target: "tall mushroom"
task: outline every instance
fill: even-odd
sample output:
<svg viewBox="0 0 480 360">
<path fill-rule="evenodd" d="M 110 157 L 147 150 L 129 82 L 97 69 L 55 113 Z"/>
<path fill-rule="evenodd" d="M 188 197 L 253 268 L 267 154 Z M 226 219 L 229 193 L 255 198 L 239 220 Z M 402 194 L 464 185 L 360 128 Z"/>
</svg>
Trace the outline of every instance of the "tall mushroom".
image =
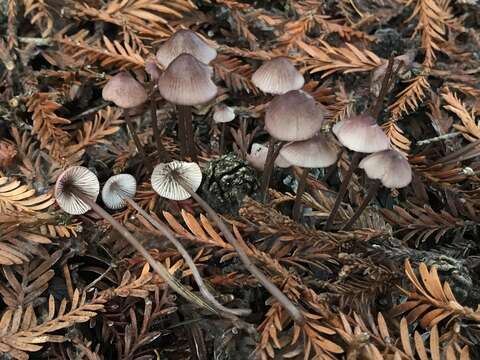
<svg viewBox="0 0 480 360">
<path fill-rule="evenodd" d="M 220 133 L 219 154 L 222 155 L 224 151 L 226 130 L 226 123 L 233 121 L 235 118 L 235 113 L 234 109 L 224 104 L 218 104 L 214 110 L 213 119 L 216 124 L 220 124 L 221 129 Z"/>
<path fill-rule="evenodd" d="M 337 159 L 337 151 L 328 141 L 323 135 L 318 135 L 308 140 L 296 142 L 294 142 L 287 145 L 280 150 L 280 155 L 289 163 L 295 166 L 301 167 L 302 171 L 298 185 L 293 210 L 293 219 L 298 222 L 300 217 L 301 198 L 304 192 L 309 171 L 310 168 L 323 168 L 334 164 Z"/>
<path fill-rule="evenodd" d="M 147 101 L 147 93 L 142 85 L 136 80 L 126 71 L 121 71 L 110 79 L 103 88 L 102 92 L 102 96 L 104 100 L 113 102 L 117 106 L 124 109 L 124 117 L 132 137 L 139 152 L 144 162 L 149 165 L 144 149 L 139 139 L 130 117 L 130 109 L 141 105 Z"/>
<path fill-rule="evenodd" d="M 370 184 L 366 195 L 358 209 L 345 225 L 340 230 L 349 230 L 361 214 L 368 204 L 376 195 L 379 187 L 382 185 L 387 188 L 393 189 L 406 187 L 411 183 L 412 177 L 412 172 L 411 167 L 407 159 L 397 150 L 384 150 L 367 156 L 359 162 L 359 167 L 364 170 L 368 178 L 373 180 Z"/>
<path fill-rule="evenodd" d="M 193 260 L 182 244 L 178 241 L 173 233 L 167 225 L 151 216 L 133 200 L 136 189 L 136 180 L 132 175 L 126 174 L 120 174 L 110 177 L 106 182 L 102 190 L 102 198 L 106 206 L 112 210 L 116 210 L 124 207 L 128 204 L 132 207 L 144 218 L 149 222 L 174 245 L 184 259 L 191 271 L 194 279 L 197 284 L 202 295 L 216 308 L 221 312 L 237 315 L 248 315 L 252 311 L 249 309 L 231 309 L 224 306 L 218 302 L 213 294 L 207 288 Z"/>
<path fill-rule="evenodd" d="M 265 119 L 265 129 L 270 135 L 269 149 L 265 166 L 265 170 L 263 176 L 261 193 L 265 202 L 271 175 L 274 163 L 279 151 L 286 141 L 303 141 L 312 138 L 321 128 L 323 122 L 325 110 L 322 105 L 318 103 L 308 94 L 300 90 L 293 90 L 276 97 L 267 105 Z"/>
<path fill-rule="evenodd" d="M 181 162 L 175 161 L 170 163 L 162 163 L 157 165 L 153 171 L 151 180 L 153 189 L 161 196 L 173 199 L 184 199 L 186 193 L 193 198 L 216 224 L 225 238 L 236 251 L 244 265 L 270 293 L 287 310 L 294 320 L 300 323 L 304 323 L 304 317 L 300 310 L 254 265 L 245 251 L 231 231 L 217 213 L 195 192 L 199 184 L 198 175 L 202 173 L 197 163 Z"/>
<path fill-rule="evenodd" d="M 178 117 L 179 134 L 181 145 L 182 157 L 189 155 L 192 159 L 196 159 L 192 119 L 192 106 L 197 105 L 204 104 L 212 100 L 217 95 L 217 88 L 211 78 L 213 74 L 212 68 L 196 59 L 195 57 L 189 54 L 183 53 L 174 59 L 160 77 L 158 81 L 158 87 L 161 95 L 168 101 L 177 105 Z"/>
<path fill-rule="evenodd" d="M 69 214 L 78 215 L 85 213 L 91 209 L 104 219 L 140 253 L 150 265 L 171 288 L 186 299 L 195 303 L 215 313 L 217 312 L 212 306 L 182 285 L 179 281 L 175 279 L 161 263 L 157 262 L 133 235 L 122 225 L 96 203 L 100 188 L 98 179 L 95 174 L 85 167 L 78 166 L 74 166 L 67 169 L 58 176 L 56 183 L 54 193 L 57 202 L 62 209 Z"/>
</svg>

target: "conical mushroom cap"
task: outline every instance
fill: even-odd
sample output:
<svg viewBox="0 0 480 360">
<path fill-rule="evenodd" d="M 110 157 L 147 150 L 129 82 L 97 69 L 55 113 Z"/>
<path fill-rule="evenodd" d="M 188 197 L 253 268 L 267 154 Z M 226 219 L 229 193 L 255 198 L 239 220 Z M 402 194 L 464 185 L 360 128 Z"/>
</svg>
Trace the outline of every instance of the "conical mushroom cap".
<svg viewBox="0 0 480 360">
<path fill-rule="evenodd" d="M 125 109 L 136 107 L 147 101 L 147 93 L 141 84 L 137 81 L 127 72 L 120 72 L 111 78 L 104 87 L 102 91 L 102 96 L 104 100 L 113 102 L 119 107 Z"/>
<path fill-rule="evenodd" d="M 225 123 L 233 121 L 235 118 L 235 114 L 234 109 L 230 107 L 223 104 L 219 104 L 221 105 L 216 106 L 214 111 L 213 118 L 216 124 L 217 123 Z"/>
<path fill-rule="evenodd" d="M 369 115 L 359 115 L 339 122 L 333 125 L 332 130 L 342 145 L 353 151 L 364 153 L 371 153 L 386 150 L 390 148 L 390 141 L 379 125 L 377 125 L 375 119 Z"/>
<path fill-rule="evenodd" d="M 216 58 L 217 54 L 216 50 L 208 45 L 205 41 L 194 32 L 190 30 L 181 29 L 171 36 L 168 40 L 161 44 L 156 54 L 156 58 L 163 67 L 167 67 L 173 60 L 183 53 L 190 54 L 203 63 L 207 64 Z"/>
<path fill-rule="evenodd" d="M 305 168 L 314 168 L 327 167 L 335 163 L 337 159 L 337 152 L 334 146 L 322 135 L 318 135 L 306 141 L 293 142 L 283 147 L 280 152 L 284 159 L 293 165 Z"/>
<path fill-rule="evenodd" d="M 283 94 L 292 90 L 298 90 L 302 88 L 304 84 L 304 79 L 302 75 L 286 57 L 278 57 L 265 62 L 256 70 L 252 76 L 252 83 L 265 93 L 276 94 Z"/>
<path fill-rule="evenodd" d="M 152 187 L 159 195 L 168 199 L 180 201 L 188 199 L 190 195 L 175 179 L 176 176 L 180 177 L 183 181 L 187 183 L 193 191 L 196 191 L 199 187 L 202 181 L 202 175 L 200 167 L 196 163 L 179 161 L 173 161 L 171 162 L 158 164 L 153 170 L 151 178 Z"/>
<path fill-rule="evenodd" d="M 278 140 L 287 141 L 299 141 L 306 140 L 314 136 L 322 127 L 324 110 L 322 105 L 317 103 L 311 96 L 302 91 L 294 90 L 274 98 L 267 106 L 265 117 L 265 128 L 270 135 Z"/>
<path fill-rule="evenodd" d="M 119 174 L 111 177 L 107 180 L 102 189 L 102 199 L 106 207 L 113 210 L 117 210 L 122 208 L 126 206 L 125 196 L 131 198 L 135 195 L 137 186 L 136 179 L 132 175 L 128 174 Z"/>
<path fill-rule="evenodd" d="M 206 103 L 215 98 L 218 89 L 211 79 L 213 72 L 211 68 L 199 61 L 191 55 L 187 54 L 182 54 L 172 61 L 168 67 L 161 76 L 158 81 L 158 87 L 161 95 L 168 101 L 175 104 L 184 105 L 198 105 Z"/>
<path fill-rule="evenodd" d="M 412 172 L 411 167 L 408 161 L 400 152 L 392 149 L 374 153 L 365 157 L 359 164 L 359 167 L 362 168 L 370 179 L 379 179 L 386 188 L 400 188 L 408 186 L 412 179 Z"/>
<path fill-rule="evenodd" d="M 247 161 L 256 169 L 263 172 L 266 161 L 268 153 L 268 147 L 262 144 L 257 143 L 253 143 L 251 149 L 250 153 L 246 155 Z M 285 159 L 280 153 L 275 160 L 275 166 L 282 168 L 287 168 L 292 165 L 287 161 Z"/>
<path fill-rule="evenodd" d="M 57 202 L 61 209 L 72 215 L 78 215 L 83 214 L 90 210 L 90 207 L 86 203 L 73 193 L 73 190 L 81 192 L 95 202 L 100 190 L 100 186 L 97 176 L 87 168 L 79 166 L 73 166 L 61 173 L 57 179 L 55 186 L 54 194 Z"/>
</svg>

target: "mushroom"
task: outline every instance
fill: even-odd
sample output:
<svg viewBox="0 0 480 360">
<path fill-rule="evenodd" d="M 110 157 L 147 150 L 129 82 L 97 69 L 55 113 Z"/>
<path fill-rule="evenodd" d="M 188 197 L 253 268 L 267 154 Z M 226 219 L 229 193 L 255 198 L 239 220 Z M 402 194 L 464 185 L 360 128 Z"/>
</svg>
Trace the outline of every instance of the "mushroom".
<svg viewBox="0 0 480 360">
<path fill-rule="evenodd" d="M 303 169 L 301 173 L 297 189 L 293 210 L 293 219 L 298 222 L 300 218 L 301 199 L 304 192 L 309 171 L 310 168 L 322 168 L 327 167 L 335 163 L 337 159 L 337 151 L 328 141 L 323 135 L 318 135 L 308 140 L 296 142 L 294 142 L 287 145 L 280 150 L 280 155 L 288 162 Z"/>
<path fill-rule="evenodd" d="M 217 54 L 216 50 L 208 45 L 204 40 L 193 31 L 186 29 L 180 29 L 174 33 L 171 37 L 160 46 L 156 54 L 157 61 L 165 68 L 168 67 L 171 62 L 180 55 L 185 53 L 193 56 L 197 59 L 205 64 L 209 64 L 212 60 L 216 58 Z"/>
<path fill-rule="evenodd" d="M 192 111 L 192 106 L 206 103 L 215 98 L 218 89 L 211 79 L 213 72 L 212 68 L 196 59 L 194 56 L 184 53 L 175 58 L 168 66 L 158 81 L 158 87 L 161 95 L 168 101 L 177 105 L 179 133 L 182 157 L 189 155 L 192 159 L 196 159 L 196 154 L 193 136 Z"/>
<path fill-rule="evenodd" d="M 178 183 L 178 178 L 180 178 L 195 192 L 201 184 L 202 178 L 201 168 L 196 163 L 179 161 L 173 161 L 171 162 L 158 164 L 154 169 L 151 176 L 151 181 L 153 189 L 161 196 L 169 199 L 178 201 L 185 200 L 191 197 L 188 191 L 187 191 Z"/>
<path fill-rule="evenodd" d="M 261 65 L 254 73 L 251 79 L 254 85 L 264 92 L 272 94 L 283 94 L 292 90 L 298 90 L 302 88 L 304 84 L 304 79 L 302 75 L 294 66 L 287 57 L 281 56 L 282 57 L 277 57 L 270 60 Z"/>
<path fill-rule="evenodd" d="M 142 85 L 137 81 L 126 71 L 121 71 L 110 79 L 103 88 L 102 92 L 102 96 L 104 100 L 113 102 L 117 106 L 124 109 L 124 117 L 135 144 L 144 162 L 147 162 L 147 157 L 130 118 L 130 109 L 141 105 L 147 101 L 147 93 Z"/>
<path fill-rule="evenodd" d="M 359 164 L 359 168 L 363 169 L 369 179 L 373 180 L 370 184 L 366 195 L 356 212 L 340 230 L 349 230 L 361 214 L 368 204 L 376 195 L 381 184 L 387 188 L 393 189 L 406 187 L 412 182 L 412 170 L 408 161 L 399 151 L 390 149 L 374 153 L 363 158 Z"/>
<path fill-rule="evenodd" d="M 340 121 L 333 126 L 332 130 L 341 144 L 354 152 L 352 156 L 350 166 L 342 182 L 333 207 L 328 218 L 324 229 L 328 231 L 332 226 L 337 212 L 345 195 L 352 176 L 357 167 L 363 153 L 371 153 L 389 149 L 391 147 L 389 139 L 377 123 L 376 119 L 379 115 L 382 107 L 382 103 L 392 77 L 393 77 L 393 57 L 391 57 L 388 62 L 386 74 L 382 82 L 382 87 L 374 105 L 367 113 Z"/>
<path fill-rule="evenodd" d="M 184 259 L 190 269 L 202 295 L 216 308 L 221 312 L 227 313 L 240 316 L 251 314 L 251 309 L 230 309 L 220 304 L 207 288 L 192 258 L 180 242 L 176 238 L 167 225 L 151 216 L 132 199 L 136 191 L 136 180 L 132 175 L 126 174 L 119 174 L 109 178 L 102 189 L 102 198 L 106 206 L 114 211 L 124 207 L 128 204 L 132 207 L 144 218 L 149 222 L 174 245 Z"/>
<path fill-rule="evenodd" d="M 85 213 L 91 209 L 105 220 L 137 250 L 168 285 L 179 294 L 189 300 L 215 313 L 217 312 L 212 306 L 183 286 L 179 281 L 175 279 L 161 263 L 157 262 L 133 235 L 122 225 L 96 203 L 100 188 L 98 180 L 95 174 L 85 167 L 75 166 L 67 169 L 61 173 L 57 179 L 55 187 L 55 198 L 60 207 L 66 212 L 73 215 L 79 215 Z"/>
<path fill-rule="evenodd" d="M 226 130 L 226 123 L 233 121 L 235 118 L 235 113 L 234 109 L 224 104 L 218 104 L 214 110 L 213 119 L 216 124 L 220 124 L 221 128 L 221 131 L 219 147 L 219 154 L 222 155 L 224 150 L 224 146 Z"/>
<path fill-rule="evenodd" d="M 260 171 L 264 171 L 265 164 L 267 157 L 268 151 L 268 147 L 262 144 L 257 143 L 253 143 L 251 147 L 251 151 L 246 157 L 247 161 L 256 169 Z M 287 168 L 291 166 L 291 165 L 280 153 L 275 160 L 274 165 L 281 168 Z"/>
<path fill-rule="evenodd" d="M 165 197 L 165 193 L 173 195 L 170 199 L 176 200 L 177 195 L 184 194 L 177 190 L 181 188 L 191 196 L 215 223 L 225 238 L 236 251 L 244 265 L 270 293 L 286 310 L 292 317 L 296 321 L 301 324 L 305 321 L 303 315 L 297 307 L 291 302 L 289 298 L 278 289 L 252 262 L 242 246 L 221 218 L 210 205 L 197 194 L 191 184 L 195 184 L 199 180 L 190 176 L 200 170 L 198 164 L 190 163 L 189 172 L 181 172 L 177 166 L 163 163 L 156 166 L 152 175 L 152 187 L 160 195 Z M 162 180 L 168 180 L 169 184 L 167 187 L 172 189 L 176 188 L 176 191 L 163 191 L 164 187 L 159 185 Z M 182 165 L 187 169 L 186 163 Z M 160 171 L 154 171 L 159 167 Z M 197 171 L 190 171 L 195 168 Z M 161 174 L 160 178 L 156 174 Z"/>
<path fill-rule="evenodd" d="M 302 141 L 313 137 L 321 128 L 324 118 L 325 109 L 321 104 L 317 103 L 310 95 L 300 90 L 293 90 L 276 97 L 267 105 L 265 119 L 265 129 L 271 135 L 265 168 L 262 180 L 262 186 L 261 193 L 265 202 L 271 175 L 274 163 L 278 153 L 286 141 Z"/>
</svg>

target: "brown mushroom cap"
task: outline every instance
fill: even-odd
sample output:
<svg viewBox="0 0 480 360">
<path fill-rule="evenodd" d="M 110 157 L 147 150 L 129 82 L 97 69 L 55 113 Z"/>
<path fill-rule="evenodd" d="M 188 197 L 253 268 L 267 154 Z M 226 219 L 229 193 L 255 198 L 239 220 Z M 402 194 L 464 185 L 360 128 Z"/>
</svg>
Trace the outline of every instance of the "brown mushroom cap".
<svg viewBox="0 0 480 360">
<path fill-rule="evenodd" d="M 202 179 L 202 175 L 201 170 L 198 164 L 191 162 L 177 161 L 175 160 L 168 163 L 159 163 L 154 169 L 151 176 L 151 181 L 152 187 L 159 195 L 168 199 L 180 201 L 190 198 L 190 194 L 176 181 L 175 176 L 180 177 L 184 182 L 188 184 L 193 191 L 196 191 L 200 186 Z"/>
<path fill-rule="evenodd" d="M 211 79 L 213 72 L 212 68 L 199 61 L 190 54 L 182 54 L 172 61 L 168 67 L 163 73 L 158 81 L 158 87 L 161 95 L 168 101 L 175 104 L 184 105 L 198 105 L 206 103 L 215 98 L 218 89 Z"/>
<path fill-rule="evenodd" d="M 217 54 L 216 50 L 208 45 L 205 41 L 194 32 L 190 30 L 180 29 L 165 42 L 161 44 L 156 54 L 156 58 L 162 66 L 166 68 L 175 58 L 184 53 L 190 54 L 200 61 L 206 64 L 210 63 L 214 59 L 216 58 Z"/>
<path fill-rule="evenodd" d="M 266 161 L 268 154 L 268 146 L 261 144 L 257 143 L 253 143 L 251 149 L 250 153 L 246 155 L 247 161 L 256 169 L 263 172 Z M 280 153 L 275 160 L 274 165 L 283 168 L 287 168 L 291 166 L 291 165 Z"/>
<path fill-rule="evenodd" d="M 274 58 L 264 63 L 256 70 L 252 76 L 252 83 L 265 93 L 276 94 L 283 94 L 292 90 L 298 90 L 302 88 L 304 84 L 304 79 L 302 75 L 294 66 L 287 57 L 280 57 Z"/>
<path fill-rule="evenodd" d="M 380 126 L 378 126 L 375 120 L 372 116 L 364 114 L 352 117 L 334 124 L 332 130 L 342 145 L 353 151 L 364 153 L 371 153 L 386 150 L 390 148 L 390 141 Z"/>
<path fill-rule="evenodd" d="M 321 128 L 323 122 L 325 110 L 321 104 L 316 103 L 313 97 L 302 91 L 298 90 L 293 90 L 274 98 L 268 105 L 266 109 L 265 122 L 265 128 L 270 135 L 278 140 L 287 141 L 301 141 L 306 140 L 314 136 Z"/>
<path fill-rule="evenodd" d="M 141 84 L 137 81 L 127 72 L 120 72 L 114 76 L 107 82 L 102 91 L 102 96 L 104 100 L 111 101 L 123 109 L 127 109 L 136 107 L 144 103 L 147 99 L 147 93 Z"/>
<path fill-rule="evenodd" d="M 401 188 L 409 185 L 412 179 L 412 172 L 411 167 L 407 159 L 398 151 L 390 149 L 374 153 L 365 157 L 359 164 L 359 167 L 362 168 L 370 179 L 379 179 L 386 188 Z"/>
<path fill-rule="evenodd" d="M 333 145 L 322 135 L 318 135 L 308 140 L 289 143 L 281 149 L 280 153 L 286 161 L 293 165 L 305 168 L 312 168 L 327 167 L 335 163 L 337 159 L 337 151 Z"/>
<path fill-rule="evenodd" d="M 117 210 L 122 208 L 126 206 L 125 196 L 131 198 L 135 195 L 137 186 L 136 179 L 132 175 L 128 174 L 119 174 L 111 177 L 107 180 L 102 189 L 102 199 L 106 207 L 113 210 Z"/>
<path fill-rule="evenodd" d="M 225 123 L 233 121 L 235 118 L 235 113 L 234 109 L 224 104 L 220 104 L 215 107 L 213 117 L 215 123 Z"/>
<path fill-rule="evenodd" d="M 67 169 L 59 175 L 55 184 L 54 195 L 60 208 L 66 212 L 73 215 L 78 215 L 86 213 L 91 208 L 87 204 L 76 195 L 75 196 L 74 191 L 80 192 L 94 201 L 96 200 L 100 190 L 99 182 L 97 177 L 93 172 L 86 168 L 81 166 L 74 166 Z"/>
</svg>

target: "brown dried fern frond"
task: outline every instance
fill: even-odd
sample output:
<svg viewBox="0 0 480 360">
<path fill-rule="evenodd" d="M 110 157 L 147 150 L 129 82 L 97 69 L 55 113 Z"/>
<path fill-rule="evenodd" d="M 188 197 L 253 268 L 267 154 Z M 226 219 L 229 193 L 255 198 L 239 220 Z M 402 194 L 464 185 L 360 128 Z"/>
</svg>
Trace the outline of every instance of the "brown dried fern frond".
<svg viewBox="0 0 480 360">
<path fill-rule="evenodd" d="M 250 79 L 253 72 L 252 67 L 248 64 L 237 58 L 223 55 L 219 55 L 212 64 L 216 76 L 224 81 L 225 85 L 234 92 L 239 92 L 243 91 L 257 95 L 261 93 L 253 84 Z"/>
<path fill-rule="evenodd" d="M 392 210 L 384 208 L 380 210 L 383 216 L 393 225 L 399 226 L 398 233 L 402 233 L 402 239 L 407 242 L 412 240 L 416 247 L 431 238 L 437 243 L 448 232 L 465 229 L 469 226 L 474 225 L 470 222 L 453 216 L 445 210 L 435 211 L 429 206 L 420 207 L 409 202 L 407 210 L 399 206 L 394 206 Z"/>
<path fill-rule="evenodd" d="M 40 142 L 40 147 L 43 149 L 50 149 L 52 143 L 53 143 L 59 146 L 69 141 L 70 137 L 69 133 L 60 127 L 62 125 L 70 124 L 69 120 L 59 116 L 54 112 L 62 106 L 53 100 L 57 94 L 47 93 L 35 93 L 27 100 L 27 110 L 32 113 L 33 124 L 32 133 L 35 134 Z"/>
<path fill-rule="evenodd" d="M 397 95 L 397 99 L 393 104 L 389 106 L 389 110 L 391 113 L 390 117 L 392 122 L 397 121 L 401 116 L 415 111 L 418 107 L 423 101 L 426 96 L 427 91 L 429 91 L 430 87 L 426 74 L 418 76 L 411 80 L 410 84 L 403 90 Z"/>
<path fill-rule="evenodd" d="M 42 210 L 46 209 L 55 202 L 55 201 L 49 193 L 37 196 L 35 194 L 35 190 L 25 185 L 22 185 L 20 181 L 14 179 L 10 179 L 6 177 L 0 177 L 0 212 L 5 213 L 9 211 L 16 211 L 20 213 L 36 215 Z"/>
<path fill-rule="evenodd" d="M 14 143 L 8 140 L 4 139 L 0 140 L 0 170 L 4 170 L 10 166 L 12 165 L 14 159 L 17 154 L 17 149 Z"/>
<path fill-rule="evenodd" d="M 390 120 L 382 126 L 386 134 L 389 138 L 392 143 L 397 149 L 406 154 L 410 151 L 411 141 L 405 136 L 403 131 L 399 128 L 395 121 Z"/>
<path fill-rule="evenodd" d="M 112 41 L 105 36 L 101 39 L 96 36 L 90 36 L 89 32 L 85 30 L 81 30 L 75 34 L 70 36 L 62 35 L 55 38 L 55 41 L 61 45 L 65 53 L 73 58 L 82 62 L 84 66 L 97 64 L 103 68 L 109 68 L 114 67 L 123 69 L 126 68 L 135 68 L 144 67 L 146 56 L 140 55 L 136 46 L 131 40 L 127 33 L 124 34 L 124 38 L 122 42 L 115 40 Z"/>
<path fill-rule="evenodd" d="M 18 5 L 17 0 L 8 0 L 7 5 L 7 13 L 8 17 L 7 30 L 8 37 L 7 38 L 7 44 L 9 49 L 12 49 L 18 45 L 16 33 L 17 17 Z"/>
<path fill-rule="evenodd" d="M 442 99 L 447 103 L 443 107 L 447 110 L 453 112 L 460 119 L 462 124 L 453 124 L 453 127 L 461 132 L 465 138 L 471 142 L 473 142 L 480 139 L 480 128 L 477 124 L 475 119 L 475 115 L 474 110 L 469 111 L 466 106 L 458 97 L 455 93 L 452 93 L 447 87 L 446 91 L 441 94 Z"/>
<path fill-rule="evenodd" d="M 54 20 L 50 6 L 48 3 L 48 0 L 23 0 L 25 8 L 24 16 L 31 15 L 31 23 L 37 25 L 41 31 L 42 37 L 46 37 L 50 35 L 53 30 Z"/>
<path fill-rule="evenodd" d="M 443 287 L 438 274 L 437 269 L 434 265 L 429 271 L 424 262 L 420 263 L 419 268 L 420 280 L 415 273 L 408 259 L 405 262 L 405 273 L 414 289 L 410 290 L 401 289 L 408 297 L 407 301 L 395 307 L 392 312 L 392 316 L 396 316 L 407 313 L 406 320 L 409 324 L 418 320 L 420 325 L 424 328 L 431 328 L 443 321 L 456 319 L 460 321 L 471 321 L 478 324 L 480 321 L 480 308 L 474 310 L 468 307 L 461 305 L 456 299 L 448 283 L 444 282 Z"/>
<path fill-rule="evenodd" d="M 323 72 L 322 78 L 327 76 L 336 72 L 349 73 L 370 71 L 385 63 L 385 60 L 380 58 L 372 52 L 366 49 L 360 49 L 350 43 L 345 43 L 345 47 L 338 48 L 330 45 L 326 42 L 321 40 L 318 47 L 310 45 L 302 41 L 297 42 L 299 48 L 300 48 L 313 58 L 306 60 L 308 70 L 310 73 Z"/>
<path fill-rule="evenodd" d="M 187 13 L 196 9 L 192 2 L 185 0 L 175 0 L 166 2 L 162 0 L 113 0 L 98 8 L 90 5 L 86 3 L 76 2 L 71 10 L 73 15 L 78 18 L 89 18 L 93 20 L 102 21 L 114 24 L 127 29 L 133 33 L 139 33 L 154 38 L 168 37 L 173 33 L 172 28 L 169 24 L 169 20 L 177 20 L 183 17 L 182 13 Z"/>
</svg>

